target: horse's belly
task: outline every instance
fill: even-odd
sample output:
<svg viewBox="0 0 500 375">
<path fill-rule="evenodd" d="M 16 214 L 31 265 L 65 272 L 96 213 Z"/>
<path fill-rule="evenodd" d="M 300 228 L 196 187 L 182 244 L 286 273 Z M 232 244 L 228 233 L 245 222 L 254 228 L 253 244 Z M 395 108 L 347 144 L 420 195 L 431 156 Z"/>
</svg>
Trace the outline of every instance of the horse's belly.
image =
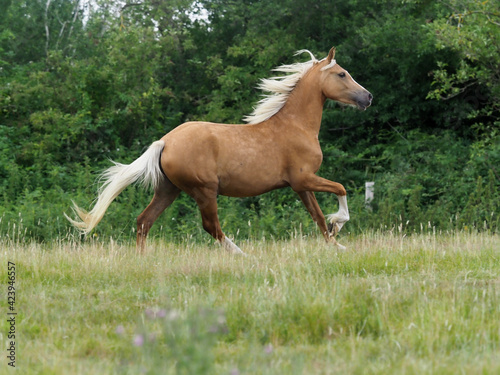
<svg viewBox="0 0 500 375">
<path fill-rule="evenodd" d="M 225 183 L 222 180 L 219 186 L 218 194 L 231 197 L 246 197 L 257 196 L 272 190 L 285 187 L 290 185 L 285 181 L 280 181 L 273 183 L 257 183 L 248 181 L 242 182 Z"/>
<path fill-rule="evenodd" d="M 281 187 L 288 186 L 288 183 L 284 180 L 283 169 L 279 160 L 275 160 L 271 157 L 265 157 L 257 158 L 250 156 L 246 158 L 240 155 L 236 155 L 231 159 L 227 158 L 223 161 L 218 159 L 218 168 L 217 174 L 219 183 L 218 186 L 218 193 L 222 195 L 237 197 L 243 197 L 256 196 Z"/>
</svg>

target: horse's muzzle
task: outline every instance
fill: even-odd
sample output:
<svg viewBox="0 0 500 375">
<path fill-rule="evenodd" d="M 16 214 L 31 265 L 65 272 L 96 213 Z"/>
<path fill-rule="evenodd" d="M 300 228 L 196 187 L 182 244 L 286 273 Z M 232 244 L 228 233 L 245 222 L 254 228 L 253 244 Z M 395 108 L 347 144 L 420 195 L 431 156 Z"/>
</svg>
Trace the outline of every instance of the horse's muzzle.
<svg viewBox="0 0 500 375">
<path fill-rule="evenodd" d="M 361 92 L 355 96 L 355 100 L 357 107 L 361 110 L 365 110 L 371 105 L 373 97 L 371 93 L 367 91 L 363 91 Z"/>
</svg>

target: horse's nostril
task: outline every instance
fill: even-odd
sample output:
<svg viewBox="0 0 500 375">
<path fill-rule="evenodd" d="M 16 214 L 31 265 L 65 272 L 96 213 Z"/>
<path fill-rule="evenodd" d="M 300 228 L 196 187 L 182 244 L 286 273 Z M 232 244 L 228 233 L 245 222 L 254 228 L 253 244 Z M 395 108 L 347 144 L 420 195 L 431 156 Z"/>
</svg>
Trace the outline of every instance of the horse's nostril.
<svg viewBox="0 0 500 375">
<path fill-rule="evenodd" d="M 368 93 L 368 97 L 369 101 L 372 101 L 373 97 L 374 96 L 370 93 Z"/>
</svg>

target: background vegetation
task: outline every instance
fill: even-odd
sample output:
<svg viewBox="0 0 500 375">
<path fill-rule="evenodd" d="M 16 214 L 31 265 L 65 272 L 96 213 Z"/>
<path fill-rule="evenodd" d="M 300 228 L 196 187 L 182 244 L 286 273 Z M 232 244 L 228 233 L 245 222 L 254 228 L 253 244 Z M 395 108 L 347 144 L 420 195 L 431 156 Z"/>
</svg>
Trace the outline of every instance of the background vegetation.
<svg viewBox="0 0 500 375">
<path fill-rule="evenodd" d="M 254 88 L 260 78 L 267 77 L 275 65 L 294 62 L 293 52 L 304 47 L 323 58 L 333 44 L 337 47 L 337 61 L 374 94 L 374 105 L 364 113 L 327 103 L 320 136 L 325 158 L 320 174 L 347 186 L 352 213 L 348 231 L 372 228 L 396 228 L 405 232 L 441 229 L 454 229 L 498 231 L 500 198 L 500 12 L 497 2 L 471 0 L 429 1 L 425 0 L 275 1 L 180 0 L 164 1 L 0 0 L 0 235 L 9 238 L 21 236 L 39 241 L 65 237 L 69 228 L 61 213 L 69 211 L 71 198 L 88 207 L 95 195 L 96 173 L 109 165 L 109 158 L 126 163 L 136 158 L 151 143 L 186 120 L 240 123 L 261 94 Z M 292 190 L 287 189 L 248 199 L 220 199 L 220 214 L 224 231 L 239 236 L 286 236 L 296 228 L 312 233 L 315 227 Z M 131 187 L 120 196 L 96 231 L 96 236 L 128 239 L 134 235 L 135 218 L 149 202 L 151 194 Z M 154 230 L 169 236 L 197 235 L 202 232 L 196 207 L 190 198 L 182 196 L 160 219 Z M 364 181 L 375 181 L 376 196 L 371 212 L 364 207 Z M 318 194 L 325 212 L 335 211 L 335 197 Z"/>
</svg>

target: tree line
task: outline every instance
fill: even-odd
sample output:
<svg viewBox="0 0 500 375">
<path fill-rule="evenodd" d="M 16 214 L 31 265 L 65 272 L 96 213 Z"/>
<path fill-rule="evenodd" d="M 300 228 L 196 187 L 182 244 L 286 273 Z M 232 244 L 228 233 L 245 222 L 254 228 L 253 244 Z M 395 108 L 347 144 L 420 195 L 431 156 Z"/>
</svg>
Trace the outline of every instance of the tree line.
<svg viewBox="0 0 500 375">
<path fill-rule="evenodd" d="M 346 185 L 352 214 L 347 230 L 352 232 L 380 228 L 407 232 L 427 230 L 498 230 L 500 199 L 500 9 L 495 1 L 460 0 L 440 1 L 419 0 L 311 1 L 172 0 L 167 2 L 152 0 L 134 2 L 103 0 L 0 0 L 0 235 L 40 240 L 60 238 L 72 233 L 62 215 L 74 200 L 81 206 L 89 206 L 95 194 L 97 173 L 109 165 L 109 158 L 126 164 L 139 156 L 149 144 L 185 121 L 199 120 L 238 124 L 251 111 L 261 94 L 256 88 L 259 79 L 271 76 L 273 67 L 302 59 L 293 55 L 296 50 L 308 49 L 321 59 L 333 45 L 337 47 L 337 61 L 374 95 L 373 106 L 363 113 L 328 102 L 324 111 L 320 139 L 325 156 L 319 175 Z M 221 223 L 225 231 L 242 237 L 259 236 L 285 237 L 296 231 L 314 233 L 314 224 L 290 188 L 247 199 L 220 198 Z M 134 235 L 135 218 L 148 203 L 152 193 L 130 187 L 119 197 L 94 235 L 127 239 Z M 181 196 L 156 224 L 156 235 L 180 237 L 202 233 L 197 209 L 189 197 Z M 364 204 L 364 181 L 375 181 L 375 198 L 369 211 Z M 325 193 L 317 196 L 325 213 L 336 211 L 336 199 Z"/>
</svg>

